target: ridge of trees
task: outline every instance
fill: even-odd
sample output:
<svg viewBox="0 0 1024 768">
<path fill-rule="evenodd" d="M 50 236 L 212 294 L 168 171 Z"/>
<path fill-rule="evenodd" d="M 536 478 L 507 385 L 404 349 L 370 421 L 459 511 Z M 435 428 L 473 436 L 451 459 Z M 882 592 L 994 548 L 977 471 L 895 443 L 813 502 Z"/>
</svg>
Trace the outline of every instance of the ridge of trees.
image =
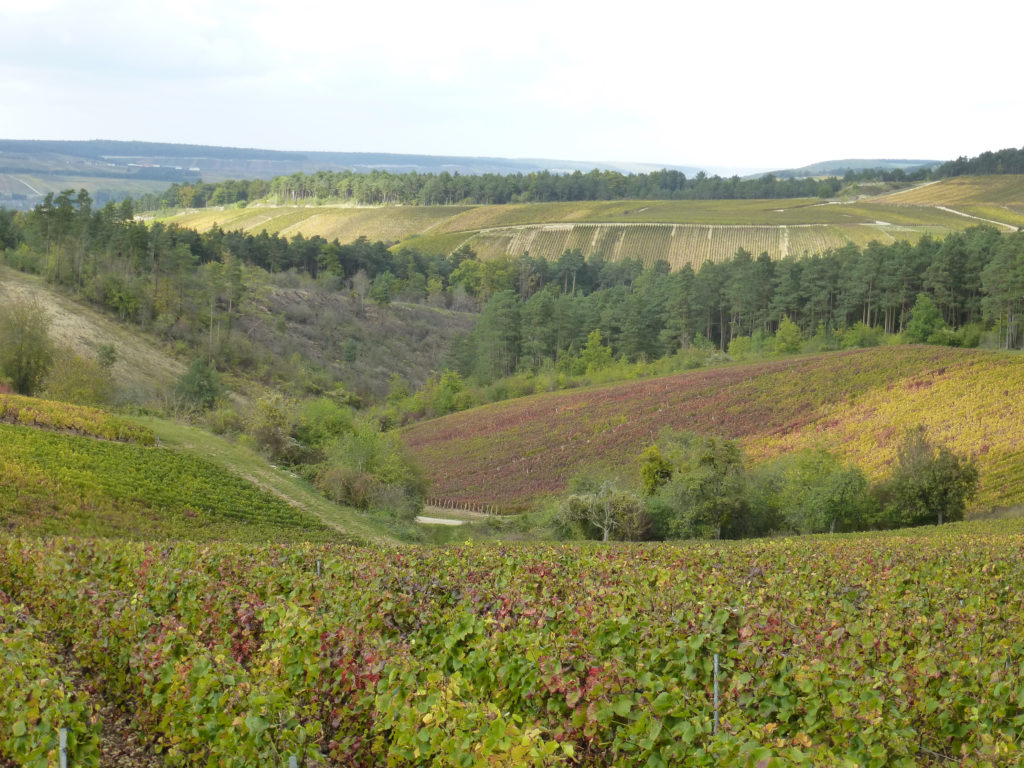
<svg viewBox="0 0 1024 768">
<path fill-rule="evenodd" d="M 616 171 L 594 169 L 587 173 L 577 171 L 566 174 L 544 171 L 528 173 L 465 175 L 457 173 L 394 173 L 378 170 L 366 172 L 342 171 L 321 171 L 311 174 L 299 172 L 266 180 L 232 180 L 216 183 L 175 183 L 160 195 L 148 194 L 138 198 L 139 207 L 146 210 L 245 203 L 267 198 L 282 204 L 334 200 L 360 205 L 422 205 L 489 204 L 636 199 L 680 200 L 687 199 L 751 199 L 832 196 L 842 187 L 839 179 L 781 179 L 772 174 L 753 179 L 725 178 L 700 172 L 691 178 L 681 171 L 667 170 L 626 175 Z"/>
<path fill-rule="evenodd" d="M 270 179 L 228 180 L 217 183 L 174 183 L 160 195 L 150 193 L 137 198 L 140 210 L 244 204 L 267 198 L 283 204 L 335 200 L 361 205 L 433 205 L 587 201 L 633 199 L 662 200 L 759 199 L 835 196 L 844 184 L 865 181 L 914 182 L 970 174 L 1024 174 L 1024 148 L 983 153 L 975 158 L 960 157 L 930 169 L 926 167 L 912 170 L 872 168 L 846 171 L 842 178 L 835 175 L 824 178 L 781 178 L 771 173 L 756 178 L 724 177 L 700 172 L 691 177 L 680 171 L 665 169 L 648 173 L 625 174 L 609 170 L 576 171 L 566 174 L 544 171 L 528 173 L 465 175 L 453 173 L 322 171 L 309 174 L 299 172 Z"/>
</svg>

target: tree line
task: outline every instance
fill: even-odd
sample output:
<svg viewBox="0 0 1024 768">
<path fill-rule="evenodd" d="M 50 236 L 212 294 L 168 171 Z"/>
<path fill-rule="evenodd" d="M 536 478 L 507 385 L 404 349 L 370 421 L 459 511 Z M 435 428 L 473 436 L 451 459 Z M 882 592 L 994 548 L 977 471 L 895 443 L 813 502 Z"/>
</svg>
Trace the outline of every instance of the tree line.
<svg viewBox="0 0 1024 768">
<path fill-rule="evenodd" d="M 453 276 L 466 279 L 475 271 L 486 272 L 490 280 L 467 280 L 465 287 L 482 298 L 490 290 L 478 322 L 455 354 L 455 366 L 464 375 L 484 384 L 523 370 L 536 371 L 584 350 L 596 329 L 614 359 L 652 361 L 692 346 L 714 348 L 737 357 L 761 347 L 794 351 L 880 344 L 884 335 L 903 333 L 905 340 L 975 347 L 983 341 L 1013 350 L 1024 346 L 1021 322 L 1024 297 L 1024 232 L 1005 236 L 990 226 L 978 226 L 939 241 L 927 236 L 914 245 L 904 241 L 886 245 L 874 242 L 862 249 L 852 244 L 814 256 L 773 261 L 764 253 L 756 257 L 741 248 L 730 261 L 671 271 L 664 260 L 646 269 L 637 261 L 606 262 L 599 257 L 585 262 L 579 252 L 566 251 L 556 263 L 524 256 L 484 263 L 464 262 Z"/>
<path fill-rule="evenodd" d="M 137 198 L 138 208 L 148 210 L 242 204 L 268 199 L 280 204 L 338 200 L 358 205 L 421 205 L 494 204 L 635 199 L 662 200 L 762 199 L 835 196 L 845 183 L 864 181 L 911 182 L 969 174 L 1024 174 L 1024 149 L 1009 149 L 983 153 L 974 158 L 961 157 L 932 168 L 846 170 L 842 178 L 782 178 L 770 173 L 756 178 L 724 177 L 699 172 L 691 177 L 680 171 L 667 169 L 648 173 L 626 174 L 609 170 L 576 171 L 566 174 L 542 171 L 530 173 L 463 175 L 456 173 L 393 173 L 381 170 L 298 173 L 266 180 L 228 180 L 216 183 L 176 183 L 160 194 L 146 194 Z"/>
<path fill-rule="evenodd" d="M 636 174 L 594 169 L 587 173 L 577 171 L 566 174 L 543 171 L 530 173 L 465 175 L 457 173 L 393 173 L 375 170 L 366 173 L 321 171 L 311 174 L 299 172 L 270 180 L 176 183 L 159 195 L 149 194 L 137 198 L 141 210 L 214 205 L 244 204 L 265 198 L 280 204 L 337 201 L 361 205 L 421 205 L 494 204 L 635 199 L 682 200 L 791 198 L 835 195 L 841 187 L 840 179 L 781 179 L 770 173 L 756 179 L 726 178 L 701 172 L 691 177 L 675 169 Z"/>
<path fill-rule="evenodd" d="M 974 463 L 931 439 L 923 427 L 915 427 L 902 437 L 890 475 L 871 484 L 862 471 L 821 448 L 787 454 L 750 467 L 738 442 L 724 438 L 668 430 L 640 456 L 641 489 L 625 487 L 612 480 L 582 476 L 573 479 L 569 494 L 558 502 L 554 525 L 564 535 L 609 540 L 712 538 L 745 538 L 781 532 L 803 534 L 828 533 L 949 523 L 964 519 L 965 507 L 978 489 L 979 473 Z"/>
</svg>

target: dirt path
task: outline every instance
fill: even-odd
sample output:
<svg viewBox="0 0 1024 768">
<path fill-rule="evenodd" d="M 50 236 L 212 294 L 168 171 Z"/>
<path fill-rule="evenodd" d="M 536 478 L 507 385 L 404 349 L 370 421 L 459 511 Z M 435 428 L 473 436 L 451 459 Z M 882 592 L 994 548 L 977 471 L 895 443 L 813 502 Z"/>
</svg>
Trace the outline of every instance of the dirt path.
<svg viewBox="0 0 1024 768">
<path fill-rule="evenodd" d="M 462 526 L 467 521 L 461 520 L 449 519 L 424 516 L 420 515 L 415 518 L 416 522 L 423 524 L 453 526 Z"/>
<path fill-rule="evenodd" d="M 936 208 L 943 211 L 961 216 L 1005 228 L 1011 231 L 1017 231 L 1018 227 L 1007 223 L 980 217 L 959 211 L 948 207 L 937 205 Z"/>
<path fill-rule="evenodd" d="M 81 668 L 72 648 L 65 645 L 56 637 L 52 637 L 48 643 L 56 650 L 61 666 L 78 689 L 87 693 L 93 703 L 97 705 L 102 730 L 99 745 L 99 768 L 159 768 L 165 764 L 161 757 L 153 750 L 152 744 L 142 737 L 133 726 L 134 720 L 131 713 L 117 706 L 104 697 L 100 679 Z"/>
</svg>

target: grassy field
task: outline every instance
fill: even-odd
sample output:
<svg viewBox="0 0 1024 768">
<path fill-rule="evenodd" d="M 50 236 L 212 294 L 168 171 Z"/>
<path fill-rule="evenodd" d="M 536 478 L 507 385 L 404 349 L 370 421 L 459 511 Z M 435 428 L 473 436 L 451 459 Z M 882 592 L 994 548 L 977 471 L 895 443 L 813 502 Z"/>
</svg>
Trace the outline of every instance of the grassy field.
<svg viewBox="0 0 1024 768">
<path fill-rule="evenodd" d="M 490 405 L 415 425 L 403 430 L 403 439 L 434 484 L 429 494 L 461 503 L 494 504 L 508 508 L 527 506 L 542 496 L 563 491 L 572 475 L 594 469 L 637 480 L 638 456 L 665 426 L 739 439 L 755 461 L 793 449 L 823 445 L 863 467 L 872 479 L 885 473 L 905 429 L 923 423 L 930 434 L 975 459 L 981 472 L 981 488 L 973 510 L 1024 503 L 1024 413 L 1013 406 L 1012 395 L 1024 386 L 1024 370 L 1017 355 L 924 346 L 881 348 L 786 359 L 762 364 L 737 365 L 577 391 L 550 393 Z"/>
<path fill-rule="evenodd" d="M 861 200 L 843 202 L 815 199 L 680 201 L 596 201 L 499 205 L 368 208 L 333 206 L 260 206 L 186 211 L 163 220 L 203 230 L 212 226 L 256 232 L 263 230 L 288 236 L 303 234 L 348 242 L 361 235 L 425 252 L 446 254 L 467 243 L 484 259 L 528 253 L 555 261 L 566 248 L 578 248 L 588 257 L 599 252 L 609 261 L 635 257 L 648 264 L 663 258 L 674 267 L 730 259 L 739 247 L 756 254 L 767 252 L 772 258 L 819 253 L 851 242 L 862 247 L 874 239 L 887 244 L 903 238 L 915 243 L 924 233 L 939 237 L 980 223 L 972 216 L 1016 226 L 1024 222 L 1024 185 L 1015 177 L 975 177 L 946 181 Z"/>
</svg>

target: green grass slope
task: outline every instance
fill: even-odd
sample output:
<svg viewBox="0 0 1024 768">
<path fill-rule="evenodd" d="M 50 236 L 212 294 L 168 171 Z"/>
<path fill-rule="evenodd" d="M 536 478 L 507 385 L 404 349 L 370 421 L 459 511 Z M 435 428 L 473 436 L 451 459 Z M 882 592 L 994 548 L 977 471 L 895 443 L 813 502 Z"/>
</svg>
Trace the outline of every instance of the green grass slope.
<svg viewBox="0 0 1024 768">
<path fill-rule="evenodd" d="M 824 446 L 859 464 L 874 478 L 885 473 L 905 429 L 923 423 L 932 435 L 977 460 L 983 482 L 975 510 L 1024 503 L 1024 413 L 1014 405 L 1012 394 L 1024 387 L 1024 364 L 1019 356 L 994 352 L 918 346 L 880 348 L 785 359 L 762 364 L 736 365 L 576 391 L 551 393 L 499 403 L 413 425 L 401 433 L 411 453 L 432 480 L 431 496 L 463 503 L 490 504 L 511 508 L 527 505 L 548 494 L 561 492 L 575 473 L 595 469 L 637 480 L 638 455 L 666 427 L 739 439 L 754 460 L 805 447 Z"/>
</svg>

